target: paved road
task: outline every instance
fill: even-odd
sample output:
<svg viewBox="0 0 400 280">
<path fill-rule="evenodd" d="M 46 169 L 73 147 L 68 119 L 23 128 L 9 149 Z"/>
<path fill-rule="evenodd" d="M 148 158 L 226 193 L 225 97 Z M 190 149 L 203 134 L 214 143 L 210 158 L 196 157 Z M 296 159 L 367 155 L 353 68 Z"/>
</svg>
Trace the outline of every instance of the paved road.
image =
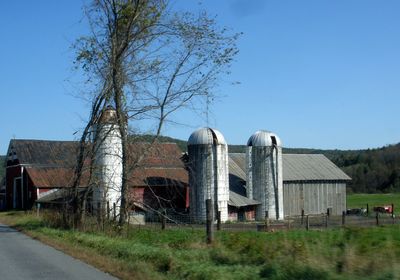
<svg viewBox="0 0 400 280">
<path fill-rule="evenodd" d="M 40 280 L 53 279 L 57 280 L 78 279 L 91 280 L 89 279 L 104 280 L 117 279 L 94 268 L 59 251 L 53 248 L 43 244 L 7 226 L 0 224 L 0 280 L 18 280 L 27 279 Z"/>
</svg>

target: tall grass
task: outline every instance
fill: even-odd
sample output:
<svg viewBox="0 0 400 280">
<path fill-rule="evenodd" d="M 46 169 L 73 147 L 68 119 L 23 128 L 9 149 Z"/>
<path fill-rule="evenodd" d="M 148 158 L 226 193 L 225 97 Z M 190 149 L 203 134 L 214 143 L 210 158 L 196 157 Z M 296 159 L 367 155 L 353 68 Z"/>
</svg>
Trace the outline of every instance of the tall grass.
<svg viewBox="0 0 400 280">
<path fill-rule="evenodd" d="M 33 216 L 21 214 L 11 216 L 0 214 L 0 220 L 8 221 L 38 238 L 49 238 L 81 251 L 86 251 L 109 260 L 112 265 L 117 264 L 121 273 L 116 275 L 123 278 L 148 279 L 400 279 L 400 229 L 398 225 L 368 228 L 347 228 L 322 231 L 311 231 L 297 230 L 268 233 L 256 232 L 217 232 L 215 243 L 207 246 L 204 230 L 188 229 L 174 229 L 162 230 L 131 228 L 128 233 L 120 237 L 103 233 L 75 231 L 49 227 L 44 221 Z"/>
</svg>

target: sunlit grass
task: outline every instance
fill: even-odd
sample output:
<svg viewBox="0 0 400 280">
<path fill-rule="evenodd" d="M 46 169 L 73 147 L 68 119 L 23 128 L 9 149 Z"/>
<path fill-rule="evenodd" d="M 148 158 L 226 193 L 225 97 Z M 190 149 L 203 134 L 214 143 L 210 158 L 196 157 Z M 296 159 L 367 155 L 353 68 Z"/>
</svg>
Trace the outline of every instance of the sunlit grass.
<svg viewBox="0 0 400 280">
<path fill-rule="evenodd" d="M 298 230 L 267 233 L 259 232 L 217 232 L 214 245 L 205 244 L 205 230 L 191 229 L 174 229 L 162 230 L 132 228 L 120 237 L 111 236 L 100 232 L 83 232 L 46 227 L 46 222 L 34 215 L 26 215 L 22 212 L 12 215 L 0 213 L 0 220 L 16 226 L 34 236 L 87 261 L 123 279 L 400 279 L 400 227 L 396 225 L 381 227 L 332 229 L 324 231 L 312 231 Z"/>
<path fill-rule="evenodd" d="M 373 208 L 375 206 L 391 205 L 392 203 L 394 204 L 395 212 L 398 216 L 400 213 L 400 193 L 393 193 L 389 194 L 347 194 L 347 208 L 366 208 L 368 203 L 371 212 Z"/>
</svg>

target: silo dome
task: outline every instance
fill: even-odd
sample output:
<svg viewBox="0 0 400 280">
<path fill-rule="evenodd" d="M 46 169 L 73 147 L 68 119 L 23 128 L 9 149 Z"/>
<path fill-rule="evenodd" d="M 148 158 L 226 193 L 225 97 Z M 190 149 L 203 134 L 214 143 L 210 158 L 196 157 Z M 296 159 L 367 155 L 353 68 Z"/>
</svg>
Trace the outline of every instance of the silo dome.
<svg viewBox="0 0 400 280">
<path fill-rule="evenodd" d="M 259 147 L 270 146 L 277 145 L 275 146 L 281 147 L 282 145 L 280 138 L 274 133 L 269 131 L 263 130 L 258 130 L 250 137 L 247 143 L 247 146 Z"/>
<path fill-rule="evenodd" d="M 117 123 L 117 113 L 115 109 L 111 106 L 110 105 L 106 107 L 102 112 L 98 122 L 101 124 L 106 124 Z"/>
<path fill-rule="evenodd" d="M 218 130 L 209 128 L 206 127 L 198 129 L 191 134 L 188 140 L 188 145 L 211 145 L 215 144 L 220 145 L 225 145 L 227 144 L 224 137 L 223 136 Z"/>
</svg>

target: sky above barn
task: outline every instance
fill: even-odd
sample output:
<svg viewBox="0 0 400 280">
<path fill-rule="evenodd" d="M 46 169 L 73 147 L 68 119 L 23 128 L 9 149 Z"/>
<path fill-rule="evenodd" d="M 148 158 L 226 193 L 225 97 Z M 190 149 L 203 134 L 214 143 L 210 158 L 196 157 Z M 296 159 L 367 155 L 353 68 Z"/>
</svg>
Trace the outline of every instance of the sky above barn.
<svg viewBox="0 0 400 280">
<path fill-rule="evenodd" d="M 203 8 L 211 15 L 215 15 L 220 26 L 227 26 L 235 32 L 244 32 L 238 41 L 239 53 L 228 77 L 224 77 L 214 92 L 220 97 L 211 105 L 207 120 L 205 115 L 186 110 L 175 114 L 171 122 L 163 130 L 162 134 L 186 140 L 196 128 L 207 125 L 221 130 L 229 144 L 245 144 L 247 140 L 256 130 L 263 129 L 272 131 L 279 135 L 285 147 L 333 149 L 355 149 L 372 148 L 400 142 L 400 18 L 398 14 L 400 2 L 396 0 L 381 1 L 377 0 L 307 0 L 303 1 L 289 0 L 272 1 L 268 0 L 209 0 L 205 1 L 171 0 L 173 9 L 196 12 Z M 0 123 L 0 154 L 6 154 L 9 140 L 13 138 L 24 139 L 77 140 L 89 113 L 89 102 L 81 97 L 82 78 L 73 66 L 74 54 L 71 45 L 80 36 L 87 34 L 88 28 L 82 10 L 85 1 L 79 0 L 58 1 L 48 0 L 0 1 L 0 94 L 1 98 Z"/>
</svg>

